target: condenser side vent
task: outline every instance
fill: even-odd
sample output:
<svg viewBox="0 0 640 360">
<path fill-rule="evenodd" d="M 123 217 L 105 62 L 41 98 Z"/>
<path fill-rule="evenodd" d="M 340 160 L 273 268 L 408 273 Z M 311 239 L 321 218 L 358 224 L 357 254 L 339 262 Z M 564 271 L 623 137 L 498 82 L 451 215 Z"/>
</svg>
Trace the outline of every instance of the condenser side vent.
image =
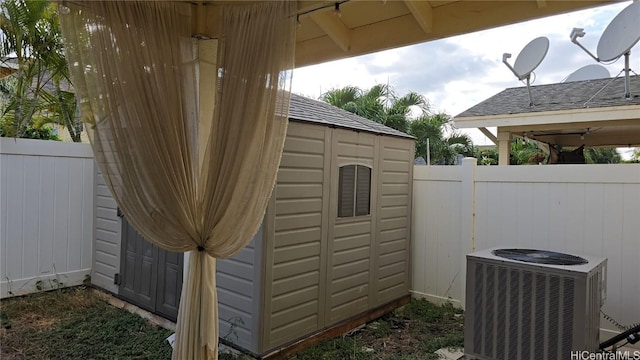
<svg viewBox="0 0 640 360">
<path fill-rule="evenodd" d="M 474 313 L 475 330 L 473 340 L 473 352 L 498 359 L 533 358 L 539 359 L 548 358 L 569 358 L 572 341 L 574 309 L 574 279 L 567 277 L 563 278 L 542 273 L 513 269 L 487 264 L 475 263 L 476 284 L 474 297 L 477 309 L 485 309 Z M 560 294 L 556 297 L 551 297 L 547 294 Z"/>
<path fill-rule="evenodd" d="M 467 268 L 467 280 L 465 330 L 465 354 L 472 359 L 569 359 L 573 350 L 587 350 L 596 351 L 599 343 L 599 311 L 602 304 L 602 268 L 591 275 L 574 272 L 549 271 L 543 266 L 519 266 L 515 263 L 495 262 L 469 257 Z"/>
</svg>

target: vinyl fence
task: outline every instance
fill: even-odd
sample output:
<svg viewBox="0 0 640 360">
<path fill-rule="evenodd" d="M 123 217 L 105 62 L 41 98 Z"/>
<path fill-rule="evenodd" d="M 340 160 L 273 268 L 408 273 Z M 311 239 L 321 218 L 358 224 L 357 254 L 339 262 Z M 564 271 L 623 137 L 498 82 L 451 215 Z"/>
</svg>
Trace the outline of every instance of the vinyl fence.
<svg viewBox="0 0 640 360">
<path fill-rule="evenodd" d="M 475 166 L 475 159 L 464 159 L 462 166 L 416 166 L 414 170 L 412 288 L 414 294 L 436 301 L 449 301 L 464 307 L 466 253 L 499 246 L 548 249 L 575 254 L 583 254 L 608 258 L 606 314 L 623 323 L 640 321 L 640 165 L 631 164 L 611 165 L 498 166 Z M 607 330 L 616 329 L 604 319 L 600 325 Z"/>
<path fill-rule="evenodd" d="M 91 267 L 94 212 L 94 183 L 95 173 L 93 155 L 90 145 L 37 140 L 0 138 L 0 298 L 53 288 L 80 284 L 90 272 Z"/>
<path fill-rule="evenodd" d="M 540 248 L 608 258 L 606 314 L 623 323 L 640 321 L 640 202 L 640 165 L 573 165 L 493 167 L 475 166 L 475 159 L 464 159 L 462 166 L 416 166 L 414 170 L 412 248 L 412 293 L 436 301 L 449 301 L 464 307 L 465 255 L 476 250 L 497 246 Z M 32 140 L 0 138 L 0 298 L 56 287 L 79 284 L 91 273 L 94 237 L 96 174 L 92 151 L 89 145 Z M 603 319 L 602 328 L 613 330 L 613 326 Z"/>
</svg>

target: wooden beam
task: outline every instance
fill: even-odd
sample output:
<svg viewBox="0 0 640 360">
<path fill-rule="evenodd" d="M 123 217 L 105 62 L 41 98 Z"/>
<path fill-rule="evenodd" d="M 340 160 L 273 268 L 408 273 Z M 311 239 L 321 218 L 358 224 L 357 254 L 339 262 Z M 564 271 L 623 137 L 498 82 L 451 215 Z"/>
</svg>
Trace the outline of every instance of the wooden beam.
<svg viewBox="0 0 640 360">
<path fill-rule="evenodd" d="M 318 11 L 310 14 L 310 16 L 323 31 L 332 39 L 334 43 L 338 45 L 343 52 L 348 52 L 350 48 L 350 31 L 334 13 L 330 11 Z"/>
<path fill-rule="evenodd" d="M 536 0 L 537 6 L 539 8 L 543 8 L 547 6 L 547 4 L 546 0 Z"/>
<path fill-rule="evenodd" d="M 614 119 L 606 121 L 590 122 L 583 122 L 579 121 L 568 123 L 561 122 L 548 124 L 530 124 L 518 126 L 501 126 L 500 129 L 509 132 L 515 133 L 522 132 L 530 132 L 570 130 L 575 130 L 591 128 L 592 129 L 603 128 L 612 129 L 616 127 L 636 127 L 640 126 L 640 117 L 633 119 L 618 120 Z M 640 110 L 638 107 L 636 111 Z"/>
<path fill-rule="evenodd" d="M 610 3 L 610 0 L 547 0 L 547 7 L 538 10 L 535 1 L 527 1 L 452 1 L 433 8 L 434 30 L 428 34 L 422 30 L 408 9 L 407 14 L 350 29 L 349 36 L 349 52 L 344 52 L 327 36 L 314 36 L 307 38 L 297 37 L 296 68 L 374 52 L 443 38 L 533 19 L 597 6 Z M 354 1 L 345 4 L 352 8 L 362 4 L 384 8 L 379 1 Z M 348 17 L 350 13 L 344 12 L 344 18 Z"/>
<path fill-rule="evenodd" d="M 640 119 L 640 104 L 631 104 L 629 105 L 570 109 L 566 110 L 542 111 L 518 114 L 508 114 L 484 116 L 466 117 L 455 117 L 454 121 L 458 129 L 467 128 L 490 127 L 498 127 L 505 128 L 509 127 L 530 126 L 534 128 L 546 127 L 548 125 L 565 124 L 586 123 L 585 127 L 591 127 L 602 126 L 602 124 L 610 124 L 610 121 L 630 120 L 631 123 L 636 122 Z"/>
<path fill-rule="evenodd" d="M 334 1 L 328 0 L 297 0 L 298 8 L 298 14 L 305 13 L 309 13 L 317 9 L 330 6 L 335 4 L 335 0 Z"/>
<path fill-rule="evenodd" d="M 496 145 L 498 145 L 498 140 L 496 136 L 492 133 L 485 127 L 481 127 L 477 129 L 479 130 Z"/>
<path fill-rule="evenodd" d="M 415 19 L 418 23 L 423 31 L 427 34 L 431 33 L 433 29 L 433 10 L 431 6 L 428 1 L 405 0 L 405 4 L 411 12 Z"/>
<path fill-rule="evenodd" d="M 596 147 L 600 146 L 607 147 L 632 147 L 640 145 L 640 133 L 636 131 L 637 132 L 626 132 L 602 134 L 588 134 L 583 136 L 575 134 L 567 135 L 537 135 L 532 137 L 533 139 L 561 146 L 573 146 L 577 147 L 583 145 L 590 147 Z"/>
</svg>

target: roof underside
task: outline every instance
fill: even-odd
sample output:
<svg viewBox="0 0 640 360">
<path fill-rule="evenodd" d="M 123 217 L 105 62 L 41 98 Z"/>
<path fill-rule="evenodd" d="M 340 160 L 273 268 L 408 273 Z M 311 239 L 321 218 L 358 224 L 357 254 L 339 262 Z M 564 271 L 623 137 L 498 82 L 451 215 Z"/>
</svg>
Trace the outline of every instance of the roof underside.
<svg viewBox="0 0 640 360">
<path fill-rule="evenodd" d="M 529 106 L 530 100 L 526 87 L 510 88 L 503 91 L 458 115 L 454 119 L 456 127 L 463 128 L 497 127 L 502 131 L 548 143 L 564 146 L 640 146 L 640 76 L 630 76 L 630 98 L 625 97 L 625 76 L 617 78 L 592 80 L 544 85 L 532 86 L 531 90 L 534 106 Z"/>
<path fill-rule="evenodd" d="M 495 0 L 491 1 L 467 0 L 428 1 L 424 0 L 345 0 L 336 1 L 298 0 L 299 25 L 297 32 L 296 63 L 297 67 L 320 63 L 448 37 L 514 23 L 616 2 L 611 0 Z M 217 19 L 219 12 L 219 4 L 231 2 L 229 0 L 194 2 L 193 8 L 195 12 L 204 11 L 207 16 L 197 17 L 201 22 L 194 24 L 193 32 L 212 37 L 217 37 Z M 340 2 L 340 17 L 334 15 L 335 2 Z"/>
<path fill-rule="evenodd" d="M 377 134 L 393 136 L 413 139 L 413 137 L 407 134 L 367 119 L 333 106 L 324 102 L 307 98 L 299 95 L 292 94 L 289 111 L 289 118 L 295 121 L 308 122 L 326 126 L 343 128 Z"/>
</svg>

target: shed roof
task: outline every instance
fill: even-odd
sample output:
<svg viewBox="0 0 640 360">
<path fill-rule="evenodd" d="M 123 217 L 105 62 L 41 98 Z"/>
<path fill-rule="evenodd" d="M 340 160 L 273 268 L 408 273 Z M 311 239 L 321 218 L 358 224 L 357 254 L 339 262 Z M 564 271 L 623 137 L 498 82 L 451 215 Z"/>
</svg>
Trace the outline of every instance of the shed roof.
<svg viewBox="0 0 640 360">
<path fill-rule="evenodd" d="M 305 122 L 309 122 L 323 125 L 350 129 L 354 130 L 413 139 L 413 137 L 407 134 L 381 124 L 359 116 L 321 101 L 311 99 L 295 94 L 291 94 L 289 116 L 290 120 Z"/>
</svg>

